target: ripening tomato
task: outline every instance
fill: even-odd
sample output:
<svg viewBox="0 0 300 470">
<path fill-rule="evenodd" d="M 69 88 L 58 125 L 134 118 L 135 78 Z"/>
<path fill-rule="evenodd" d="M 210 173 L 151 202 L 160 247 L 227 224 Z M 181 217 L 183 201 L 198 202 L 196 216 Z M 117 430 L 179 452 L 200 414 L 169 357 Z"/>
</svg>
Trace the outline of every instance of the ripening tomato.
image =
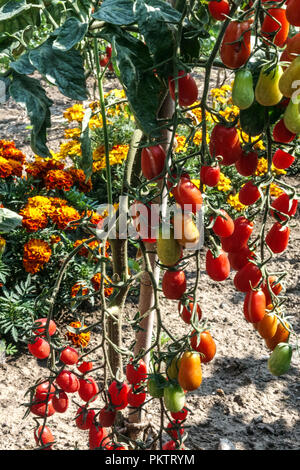
<svg viewBox="0 0 300 470">
<path fill-rule="evenodd" d="M 138 362 L 135 361 L 131 358 L 129 363 L 127 364 L 126 369 L 126 375 L 127 381 L 131 384 L 135 385 L 143 381 L 147 378 L 147 366 L 144 360 L 140 358 Z"/>
<path fill-rule="evenodd" d="M 84 374 L 92 370 L 93 369 L 93 365 L 92 361 L 84 361 L 79 365 L 77 365 L 77 369 L 82 373 Z"/>
<path fill-rule="evenodd" d="M 168 440 L 162 447 L 162 450 L 183 450 L 184 448 L 183 444 L 182 444 L 179 446 L 176 441 L 172 440 Z"/>
<path fill-rule="evenodd" d="M 188 410 L 186 406 L 184 406 L 180 411 L 176 412 L 171 412 L 171 415 L 174 420 L 180 421 L 184 421 L 186 418 L 188 414 Z"/>
<path fill-rule="evenodd" d="M 195 330 L 191 334 L 190 342 L 193 349 L 198 352 L 201 353 L 200 358 L 202 363 L 207 363 L 211 361 L 215 357 L 216 351 L 216 344 L 214 340 L 209 331 L 204 331 L 200 333 L 200 336 L 199 340 Z"/>
<path fill-rule="evenodd" d="M 278 324 L 277 316 L 275 314 L 271 313 L 265 313 L 265 314 L 262 320 L 257 323 L 257 330 L 260 336 L 264 339 L 270 339 L 274 337 L 276 333 Z"/>
<path fill-rule="evenodd" d="M 55 395 L 55 388 L 49 381 L 45 381 L 37 386 L 35 392 L 35 400 L 38 402 L 48 401 L 52 399 Z"/>
<path fill-rule="evenodd" d="M 48 357 L 50 353 L 50 346 L 48 342 L 44 338 L 40 337 L 36 337 L 33 343 L 28 343 L 27 347 L 28 347 L 29 352 L 34 356 L 39 359 L 44 359 Z"/>
<path fill-rule="evenodd" d="M 299 2 L 296 1 L 298 0 L 290 0 L 287 2 L 286 13 L 286 17 L 288 21 L 291 25 L 299 27 L 300 25 L 300 15 Z"/>
<path fill-rule="evenodd" d="M 183 435 L 184 431 L 181 421 L 177 421 L 175 420 L 173 421 L 168 423 L 166 432 L 175 440 L 180 440 L 180 435 Z"/>
<path fill-rule="evenodd" d="M 274 350 L 277 345 L 277 344 L 281 343 L 288 342 L 289 337 L 290 333 L 290 325 L 285 321 L 281 322 L 279 319 L 275 335 L 271 338 L 264 339 L 267 346 L 270 350 Z"/>
<path fill-rule="evenodd" d="M 44 446 L 45 446 L 43 450 L 51 450 L 54 443 L 54 438 L 52 433 L 49 427 L 45 425 L 45 426 L 41 425 L 37 430 L 35 429 L 34 433 L 34 437 L 37 445 Z"/>
<path fill-rule="evenodd" d="M 143 148 L 141 154 L 141 167 L 144 177 L 148 180 L 156 179 L 160 175 L 161 175 L 164 169 L 166 157 L 165 151 L 161 145 L 154 145 L 152 146 Z"/>
<path fill-rule="evenodd" d="M 97 397 L 98 392 L 99 394 L 99 388 L 97 384 L 93 378 L 91 377 L 87 377 L 83 379 L 79 379 L 79 384 L 78 394 L 82 400 L 87 402 L 92 401 L 94 401 Z"/>
<path fill-rule="evenodd" d="M 229 14 L 230 12 L 230 6 L 228 1 L 226 0 L 217 1 L 215 0 L 210 0 L 208 4 L 208 8 L 211 15 L 215 20 L 224 21 Z"/>
<path fill-rule="evenodd" d="M 60 355 L 60 360 L 64 363 L 68 365 L 73 365 L 77 363 L 79 358 L 78 352 L 72 347 L 68 346 L 64 349 L 63 349 Z"/>
<path fill-rule="evenodd" d="M 291 142 L 295 139 L 296 135 L 288 130 L 285 125 L 284 120 L 285 119 L 280 119 L 274 127 L 273 130 L 273 137 L 275 142 L 282 143 L 289 143 Z"/>
<path fill-rule="evenodd" d="M 167 299 L 178 300 L 182 297 L 187 288 L 185 272 L 181 270 L 177 271 L 166 270 L 164 274 L 162 280 L 162 289 L 164 294 Z"/>
<path fill-rule="evenodd" d="M 287 248 L 290 234 L 290 228 L 287 226 L 283 226 L 278 222 L 276 222 L 271 228 L 267 234 L 265 239 L 266 243 L 272 251 L 274 253 L 282 253 Z"/>
<path fill-rule="evenodd" d="M 191 321 L 194 304 L 191 300 L 193 300 L 191 296 L 188 299 L 188 303 L 183 303 L 183 301 L 179 301 L 178 306 L 178 311 L 182 319 L 186 324 L 190 324 Z M 202 317 L 202 311 L 200 306 L 197 302 L 196 309 L 196 310 L 199 322 L 200 321 Z"/>
<path fill-rule="evenodd" d="M 89 430 L 89 446 L 90 450 L 92 450 L 100 448 L 100 449 L 105 448 L 106 444 L 108 444 L 109 440 L 107 436 L 107 432 L 106 429 L 97 424 L 93 422 L 90 427 Z"/>
<path fill-rule="evenodd" d="M 261 271 L 258 266 L 249 261 L 244 267 L 235 274 L 234 280 L 234 284 L 237 290 L 243 292 L 247 292 L 253 288 L 257 287 L 261 279 L 262 275 Z"/>
<path fill-rule="evenodd" d="M 225 166 L 229 166 L 235 163 L 240 157 L 242 150 L 238 133 L 235 127 L 226 127 L 221 124 L 217 124 L 213 129 L 211 135 L 209 147 L 211 155 L 215 157 L 221 156 L 222 160 L 220 163 Z"/>
<path fill-rule="evenodd" d="M 108 63 L 110 59 L 106 55 L 104 56 L 100 56 L 99 58 L 99 62 L 101 67 L 105 67 Z"/>
<path fill-rule="evenodd" d="M 251 205 L 257 202 L 261 197 L 260 191 L 259 190 L 256 185 L 251 181 L 249 181 L 243 185 L 239 192 L 239 201 L 243 204 L 247 206 Z"/>
<path fill-rule="evenodd" d="M 251 176 L 254 174 L 257 168 L 258 162 L 258 155 L 257 153 L 253 151 L 249 152 L 242 151 L 242 152 L 239 158 L 235 163 L 236 170 L 237 170 L 239 174 L 246 177 Z"/>
<path fill-rule="evenodd" d="M 146 393 L 138 386 L 140 385 L 132 385 L 128 392 L 128 403 L 131 407 L 138 408 L 145 402 L 146 398 Z"/>
<path fill-rule="evenodd" d="M 79 390 L 80 383 L 76 375 L 70 371 L 65 369 L 60 372 L 56 379 L 56 382 L 59 387 L 64 391 L 68 393 L 74 393 Z"/>
<path fill-rule="evenodd" d="M 215 187 L 219 183 L 221 171 L 219 165 L 205 165 L 201 167 L 200 174 L 200 179 L 202 183 L 209 187 Z"/>
<path fill-rule="evenodd" d="M 84 406 L 80 406 L 82 407 L 79 407 L 76 413 L 76 415 L 75 422 L 77 427 L 82 430 L 88 430 L 91 426 L 94 420 L 96 414 L 94 410 L 93 409 L 89 409 Z"/>
<path fill-rule="evenodd" d="M 279 218 L 283 221 L 287 220 L 287 219 L 283 214 L 287 215 L 287 216 L 292 217 L 296 214 L 298 204 L 298 200 L 296 199 L 291 199 L 288 195 L 287 193 L 282 193 L 281 195 L 276 198 L 273 202 L 271 206 L 272 209 L 275 209 L 275 211 L 271 210 L 271 215 L 277 214 Z M 282 214 L 280 214 L 276 211 L 278 211 Z"/>
<path fill-rule="evenodd" d="M 251 290 L 249 295 L 248 302 L 248 309 L 249 321 L 252 323 L 256 323 L 262 320 L 265 314 L 266 306 L 266 298 L 264 292 L 260 289 L 258 290 Z"/>
<path fill-rule="evenodd" d="M 176 194 L 173 193 L 174 197 L 176 201 L 184 210 L 189 211 L 195 213 L 199 211 L 202 205 L 203 200 L 201 192 L 197 186 L 190 180 L 184 177 L 185 178 L 180 178 L 179 182 L 176 188 Z"/>
<path fill-rule="evenodd" d="M 132 218 L 133 225 L 137 233 L 141 238 L 144 243 L 155 243 L 156 239 L 154 235 L 158 228 L 159 224 L 159 212 L 157 208 L 156 204 L 151 203 L 144 204 L 139 201 L 135 201 L 130 207 L 130 215 Z"/>
<path fill-rule="evenodd" d="M 59 392 L 58 396 L 55 395 L 52 400 L 53 406 L 56 412 L 63 413 L 68 409 L 69 401 L 68 395 L 63 391 Z"/>
<path fill-rule="evenodd" d="M 292 155 L 280 149 L 278 149 L 273 156 L 273 157 L 272 161 L 275 167 L 279 169 L 286 169 L 290 167 L 293 163 L 295 161 L 295 157 Z"/>
<path fill-rule="evenodd" d="M 52 416 L 55 412 L 55 410 L 53 406 L 52 400 L 49 401 L 45 403 L 41 403 L 34 401 L 33 402 L 30 408 L 30 411 L 34 414 L 38 416 L 43 417 L 47 416 L 48 417 Z"/>
<path fill-rule="evenodd" d="M 186 351 L 182 356 L 179 369 L 178 376 L 178 382 L 182 389 L 188 391 L 192 391 L 197 389 L 201 385 L 202 381 L 202 372 L 200 356 L 197 352 Z"/>
<path fill-rule="evenodd" d="M 206 271 L 209 277 L 216 281 L 221 282 L 227 279 L 230 274 L 230 265 L 226 251 L 221 250 L 215 258 L 211 250 L 208 250 L 206 256 Z"/>
<path fill-rule="evenodd" d="M 229 237 L 221 238 L 222 249 L 227 252 L 237 252 L 241 250 L 248 242 L 253 230 L 254 226 L 253 222 L 251 222 L 243 216 L 239 216 L 234 222 L 234 230 L 233 234 Z"/>
<path fill-rule="evenodd" d="M 38 327 L 36 328 L 35 328 L 33 332 L 38 335 L 42 336 L 45 335 L 45 331 L 47 322 L 47 318 L 40 318 L 36 320 L 35 320 L 34 324 Z M 49 323 L 48 330 L 49 336 L 53 336 L 56 331 L 56 323 L 52 320 L 50 320 Z"/>
<path fill-rule="evenodd" d="M 113 409 L 112 409 L 107 405 L 106 405 L 100 410 L 99 417 L 99 422 L 102 427 L 110 427 L 114 424 L 117 412 Z"/>
<path fill-rule="evenodd" d="M 268 15 L 266 15 L 262 25 L 261 31 L 263 36 L 278 47 L 283 47 L 288 37 L 290 26 L 286 16 L 286 10 L 282 8 L 269 8 L 268 11 Z"/>
<path fill-rule="evenodd" d="M 221 45 L 220 52 L 221 59 L 224 65 L 231 69 L 237 69 L 243 66 L 247 62 L 250 57 L 251 51 L 251 25 L 253 21 L 252 19 L 245 21 L 241 22 L 237 21 L 231 21 L 226 29 L 224 37 Z"/>
<path fill-rule="evenodd" d="M 231 268 L 236 271 L 238 271 L 244 267 L 249 261 L 250 259 L 254 259 L 255 255 L 255 253 L 250 250 L 247 244 L 238 251 L 236 252 L 230 252 L 228 253 L 228 257 L 230 264 Z"/>
<path fill-rule="evenodd" d="M 198 88 L 195 80 L 190 74 L 185 72 L 183 69 L 178 72 L 178 80 L 177 78 L 178 86 L 178 100 L 179 106 L 183 107 L 187 107 L 192 105 L 196 101 L 198 97 Z M 173 77 L 169 77 L 168 81 L 169 87 L 169 91 L 172 99 L 175 101 L 175 80 Z"/>
<path fill-rule="evenodd" d="M 216 217 L 214 224 L 212 228 L 213 231 L 217 236 L 225 238 L 230 236 L 233 234 L 234 230 L 234 223 L 232 219 L 229 215 L 224 209 L 220 209 L 221 214 Z"/>
<path fill-rule="evenodd" d="M 281 56 L 280 60 L 282 61 L 289 62 L 293 62 L 295 59 L 300 53 L 300 33 L 296 33 L 292 38 L 288 39 L 286 47 Z M 283 66 L 283 68 L 287 68 L 287 66 Z"/>
<path fill-rule="evenodd" d="M 129 387 L 127 383 L 123 382 L 121 383 L 114 380 L 110 385 L 108 389 L 108 396 L 109 394 L 111 404 L 114 406 L 115 410 L 121 410 L 127 407 L 128 403 L 128 397 Z"/>
<path fill-rule="evenodd" d="M 277 280 L 275 276 L 269 276 L 268 280 L 269 282 L 270 288 L 276 297 L 277 296 L 278 296 L 282 290 L 282 285 Z M 261 287 L 266 297 L 266 304 L 268 305 L 272 303 L 272 298 L 268 288 L 268 284 L 266 280 L 265 279 L 262 283 Z"/>
</svg>

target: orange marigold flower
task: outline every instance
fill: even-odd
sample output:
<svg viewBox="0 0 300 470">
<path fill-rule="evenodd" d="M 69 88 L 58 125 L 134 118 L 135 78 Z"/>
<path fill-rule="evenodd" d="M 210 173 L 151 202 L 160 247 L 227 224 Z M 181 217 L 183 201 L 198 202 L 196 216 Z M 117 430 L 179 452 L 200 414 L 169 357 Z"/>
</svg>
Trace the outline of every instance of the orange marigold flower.
<svg viewBox="0 0 300 470">
<path fill-rule="evenodd" d="M 80 215 L 78 211 L 72 207 L 65 205 L 64 206 L 58 207 L 50 216 L 52 221 L 56 224 L 58 228 L 63 230 L 66 229 L 69 223 L 74 222 L 80 219 Z M 75 229 L 77 228 L 77 224 L 73 224 L 68 227 L 69 230 Z"/>
<path fill-rule="evenodd" d="M 11 148 L 6 150 L 1 154 L 6 158 L 11 159 L 17 161 L 23 165 L 25 163 L 26 157 L 24 153 L 18 149 L 14 148 Z"/>
<path fill-rule="evenodd" d="M 51 245 L 53 245 L 59 243 L 61 241 L 61 237 L 58 235 L 51 235 L 50 239 Z"/>
<path fill-rule="evenodd" d="M 35 162 L 27 164 L 25 168 L 26 173 L 30 174 L 33 178 L 38 179 L 42 179 L 46 173 L 47 171 L 47 165 L 46 161 L 38 161 L 40 162 Z"/>
<path fill-rule="evenodd" d="M 26 271 L 32 274 L 36 274 L 39 270 L 43 268 L 44 266 L 49 260 L 51 256 L 51 249 L 48 243 L 43 240 L 37 239 L 31 239 L 24 245 L 23 264 Z"/>
<path fill-rule="evenodd" d="M 5 178 L 11 176 L 13 172 L 13 168 L 12 167 L 7 160 L 7 159 L 0 156 L 0 176 L 1 178 Z"/>
<path fill-rule="evenodd" d="M 79 190 L 85 193 L 91 191 L 92 189 L 92 183 L 91 179 L 88 179 L 88 181 L 86 181 L 86 177 L 84 171 L 81 169 L 71 168 L 67 170 L 73 179 L 74 183 L 78 186 Z"/>
<path fill-rule="evenodd" d="M 12 175 L 19 177 L 21 177 L 23 172 L 23 165 L 19 161 L 8 158 L 7 160 L 12 169 Z"/>
<path fill-rule="evenodd" d="M 96 273 L 92 278 L 91 280 L 94 290 L 98 291 L 99 289 L 100 291 L 101 283 L 101 273 Z M 109 297 L 113 292 L 113 288 L 111 287 L 107 287 L 109 286 L 109 282 L 105 279 L 104 280 L 104 293 L 106 297 Z"/>
<path fill-rule="evenodd" d="M 65 191 L 69 191 L 73 185 L 74 183 L 72 176 L 66 171 L 62 170 L 52 170 L 48 171 L 44 179 L 45 185 L 48 190 L 55 189 L 63 190 Z"/>
<path fill-rule="evenodd" d="M 50 197 L 51 205 L 56 208 L 62 207 L 67 205 L 67 201 L 63 199 L 56 197 Z"/>
<path fill-rule="evenodd" d="M 78 254 L 82 256 L 87 257 L 91 254 L 91 252 L 87 247 L 83 245 L 81 249 L 78 252 Z M 89 243 L 88 244 L 91 250 L 95 250 L 97 247 L 99 252 L 99 242 L 96 240 L 93 241 Z M 75 248 L 83 243 L 88 241 L 88 239 L 83 239 L 81 240 L 76 240 L 74 244 L 73 243 L 74 248 Z"/>
<path fill-rule="evenodd" d="M 94 211 L 87 211 L 86 215 L 89 217 L 90 217 L 89 222 L 94 225 L 96 226 L 100 223 L 102 223 L 104 218 L 103 217 L 102 215 Z M 82 218 L 84 215 L 84 213 L 82 213 Z"/>
<path fill-rule="evenodd" d="M 81 282 L 83 281 L 78 281 L 72 286 L 71 290 L 71 294 L 72 298 L 76 297 L 78 294 L 78 293 L 83 296 L 88 294 L 89 290 L 85 283 Z"/>
<path fill-rule="evenodd" d="M 29 232 L 35 232 L 38 230 L 44 229 L 47 225 L 48 224 L 48 220 L 46 215 L 41 208 L 32 206 L 27 206 L 22 210 L 20 211 L 20 215 L 23 217 L 22 224 L 25 229 Z"/>
<path fill-rule="evenodd" d="M 66 335 L 67 339 L 71 340 L 74 345 L 80 346 L 84 349 L 88 344 L 90 340 L 90 331 L 84 333 L 80 333 L 78 334 L 68 331 L 67 331 Z M 69 326 L 73 328 L 79 328 L 83 326 L 85 329 L 88 325 L 82 325 L 80 321 L 73 321 L 75 322 L 71 322 Z"/>
</svg>

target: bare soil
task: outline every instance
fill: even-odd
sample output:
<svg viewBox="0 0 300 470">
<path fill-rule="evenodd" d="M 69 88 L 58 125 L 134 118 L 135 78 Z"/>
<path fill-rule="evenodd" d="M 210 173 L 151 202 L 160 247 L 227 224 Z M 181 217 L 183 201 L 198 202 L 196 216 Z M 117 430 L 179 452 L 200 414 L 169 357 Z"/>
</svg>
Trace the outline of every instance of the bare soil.
<svg viewBox="0 0 300 470">
<path fill-rule="evenodd" d="M 243 294 L 236 291 L 233 285 L 234 271 L 226 282 L 216 283 L 208 278 L 203 266 L 198 294 L 204 317 L 209 320 L 210 330 L 217 344 L 217 355 L 211 363 L 203 365 L 203 382 L 198 391 L 187 393 L 187 405 L 190 410 L 186 428 L 186 448 L 192 450 L 212 450 L 217 448 L 221 439 L 228 439 L 237 450 L 298 450 L 300 437 L 299 406 L 300 402 L 299 357 L 294 353 L 291 368 L 286 375 L 276 378 L 270 374 L 267 367 L 268 351 L 264 342 L 251 325 L 243 319 Z M 47 376 L 47 371 L 42 362 L 25 353 L 17 357 L 7 358 L 0 363 L 0 450 L 31 450 L 35 448 L 33 433 L 35 423 L 32 414 L 23 420 L 27 398 L 24 393 L 38 378 Z M 299 302 L 300 288 L 298 280 L 300 265 L 300 224 L 299 218 L 294 221 L 289 246 L 286 252 L 276 257 L 274 265 L 288 272 L 286 280 L 287 311 L 291 318 L 295 330 L 299 335 Z M 55 449 L 60 450 L 88 449 L 88 433 L 75 427 L 74 418 L 78 405 L 82 403 L 78 396 L 69 394 L 70 402 L 69 408 L 65 414 L 57 413 L 48 419 L 56 440 Z M 28 120 L 24 110 L 10 100 L 0 108 L 1 138 L 15 141 L 18 147 L 30 155 Z M 47 86 L 47 93 L 53 100 L 53 127 L 49 133 L 50 145 L 53 150 L 57 149 L 63 137 L 63 110 L 74 103 L 61 95 L 53 88 Z M 180 337 L 187 327 L 178 316 L 176 301 L 163 300 L 162 307 L 164 318 L 173 335 Z M 159 407 L 150 401 L 147 416 L 155 425 L 159 423 Z M 129 299 L 126 305 L 126 315 L 132 319 L 138 308 L 134 299 Z M 132 332 L 128 326 L 124 326 L 124 343 L 129 344 L 133 341 Z M 195 275 L 195 266 L 191 262 L 187 270 L 187 278 L 191 283 Z M 100 336 L 94 332 L 90 346 L 95 345 Z M 98 398 L 94 406 L 102 406 Z M 94 377 L 97 381 L 100 377 L 95 371 Z M 115 87 L 116 83 L 111 82 L 111 88 Z"/>
</svg>

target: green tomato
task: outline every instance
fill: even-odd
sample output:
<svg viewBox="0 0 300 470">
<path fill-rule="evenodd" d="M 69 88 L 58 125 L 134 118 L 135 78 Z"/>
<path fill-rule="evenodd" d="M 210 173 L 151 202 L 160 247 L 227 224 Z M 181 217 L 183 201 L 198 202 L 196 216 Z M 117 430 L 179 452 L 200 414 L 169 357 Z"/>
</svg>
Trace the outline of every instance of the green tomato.
<svg viewBox="0 0 300 470">
<path fill-rule="evenodd" d="M 184 391 L 180 385 L 176 383 L 169 383 L 164 389 L 164 400 L 165 406 L 167 410 L 174 413 L 178 412 L 184 407 L 186 399 Z"/>
<path fill-rule="evenodd" d="M 295 134 L 299 134 L 300 132 L 300 104 L 294 103 L 292 99 L 291 99 L 285 111 L 284 116 L 284 123 L 287 129 L 291 132 Z"/>
<path fill-rule="evenodd" d="M 278 65 L 271 70 L 269 70 L 269 66 L 265 65 L 261 70 L 257 84 L 255 90 L 255 97 L 257 102 L 263 106 L 273 106 L 279 103 L 283 96 L 279 88 L 279 81 L 281 77 L 283 72 L 281 66 Z"/>
<path fill-rule="evenodd" d="M 272 375 L 279 376 L 285 374 L 288 370 L 290 366 L 292 355 L 292 348 L 289 344 L 285 343 L 279 343 L 275 348 L 269 358 L 268 363 L 268 368 Z"/>
<path fill-rule="evenodd" d="M 154 398 L 162 398 L 164 395 L 164 389 L 167 383 L 167 381 L 161 374 L 157 374 L 151 377 L 150 377 L 147 383 L 147 388 L 149 395 L 150 395 Z"/>
<path fill-rule="evenodd" d="M 253 77 L 250 70 L 245 69 L 237 72 L 235 76 L 232 93 L 233 104 L 243 110 L 248 108 L 254 103 L 254 99 Z"/>
</svg>

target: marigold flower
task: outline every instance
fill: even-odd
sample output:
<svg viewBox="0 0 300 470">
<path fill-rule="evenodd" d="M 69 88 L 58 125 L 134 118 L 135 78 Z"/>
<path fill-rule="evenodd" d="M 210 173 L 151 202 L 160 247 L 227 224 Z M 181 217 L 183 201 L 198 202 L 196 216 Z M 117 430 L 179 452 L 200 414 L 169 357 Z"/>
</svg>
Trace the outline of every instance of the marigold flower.
<svg viewBox="0 0 300 470">
<path fill-rule="evenodd" d="M 51 235 L 50 239 L 51 245 L 53 245 L 59 243 L 61 241 L 61 237 L 58 235 Z"/>
<path fill-rule="evenodd" d="M 6 178 L 12 175 L 13 172 L 13 168 L 12 167 L 7 160 L 7 159 L 0 156 L 0 177 L 2 178 Z"/>
<path fill-rule="evenodd" d="M 66 171 L 64 170 L 52 170 L 48 171 L 44 179 L 45 185 L 48 190 L 55 189 L 63 190 L 65 191 L 69 191 L 73 185 L 74 183 L 72 176 Z"/>
<path fill-rule="evenodd" d="M 71 291 L 71 297 L 73 298 L 77 296 L 78 294 L 78 293 L 83 296 L 88 294 L 89 290 L 85 283 L 81 282 L 83 281 L 78 281 L 72 286 Z"/>
<path fill-rule="evenodd" d="M 74 128 L 71 128 L 65 129 L 64 133 L 65 139 L 79 139 L 81 134 L 81 129 L 78 127 Z"/>
<path fill-rule="evenodd" d="M 77 121 L 80 122 L 83 120 L 84 116 L 84 108 L 82 104 L 74 104 L 74 105 L 66 109 L 66 110 L 63 114 L 64 118 L 68 120 L 69 122 L 73 121 Z"/>
<path fill-rule="evenodd" d="M 90 340 L 90 331 L 83 333 L 78 334 L 67 331 L 66 336 L 69 340 L 71 340 L 74 345 L 80 346 L 84 349 L 88 344 Z M 80 321 L 73 321 L 75 322 L 71 322 L 69 326 L 73 328 L 78 328 L 82 327 L 82 325 Z M 84 323 L 83 327 L 85 328 L 87 327 Z"/>
<path fill-rule="evenodd" d="M 51 249 L 48 243 L 43 240 L 37 239 L 31 239 L 24 245 L 23 262 L 24 269 L 31 274 L 35 274 L 44 267 L 44 266 L 49 260 L 51 256 Z"/>
<path fill-rule="evenodd" d="M 26 157 L 22 151 L 13 147 L 5 150 L 1 153 L 1 151 L 0 150 L 0 154 L 5 158 L 13 160 L 20 163 L 22 165 L 23 165 L 26 159 Z"/>
<path fill-rule="evenodd" d="M 225 173 L 220 172 L 220 177 L 219 181 L 217 185 L 217 188 L 219 191 L 226 192 L 230 191 L 232 186 L 231 184 L 231 180 L 227 177 L 223 174 Z"/>
<path fill-rule="evenodd" d="M 71 168 L 67 170 L 68 172 L 71 176 L 75 184 L 78 186 L 79 190 L 85 193 L 90 192 L 92 189 L 92 183 L 91 179 L 88 179 L 88 181 L 86 181 L 86 177 L 84 171 L 81 169 Z"/>
<path fill-rule="evenodd" d="M 46 215 L 41 208 L 28 205 L 24 209 L 20 211 L 20 215 L 23 217 L 22 222 L 23 227 L 28 231 L 26 232 L 35 232 L 38 230 L 44 229 L 47 225 L 48 224 L 48 220 Z"/>
<path fill-rule="evenodd" d="M 56 209 L 51 216 L 51 220 L 56 224 L 58 228 L 63 230 L 68 228 L 68 230 L 74 230 L 76 229 L 78 225 L 77 224 L 73 224 L 68 227 L 67 227 L 69 223 L 74 222 L 80 219 L 80 215 L 78 211 L 74 208 L 66 205 L 62 205 L 64 206 L 58 207 Z"/>
<path fill-rule="evenodd" d="M 93 287 L 95 291 L 99 291 L 101 286 L 101 277 L 102 279 L 101 273 L 96 273 L 92 278 L 91 280 Z M 111 287 L 107 287 L 109 286 L 109 282 L 105 279 L 104 280 L 104 293 L 106 297 L 109 297 L 113 292 L 113 288 Z"/>
<path fill-rule="evenodd" d="M 87 247 L 83 245 L 81 249 L 78 252 L 78 254 L 82 256 L 87 257 L 91 254 L 91 252 Z M 92 251 L 98 248 L 98 253 L 99 251 L 99 242 L 96 240 L 92 241 L 87 244 Z M 75 248 L 83 243 L 87 242 L 89 240 L 87 239 L 84 239 L 80 240 L 76 240 L 73 246 Z"/>
<path fill-rule="evenodd" d="M 8 157 L 7 161 L 11 167 L 12 169 L 12 174 L 13 176 L 22 177 L 23 171 L 23 167 L 22 163 L 16 160 L 9 158 Z"/>
<path fill-rule="evenodd" d="M 278 186 L 274 183 L 271 183 L 270 188 L 270 195 L 276 197 L 280 196 L 284 191 Z"/>
<path fill-rule="evenodd" d="M 80 156 L 82 155 L 81 144 L 76 140 L 69 140 L 71 141 L 63 142 L 60 146 L 60 154 L 61 158 L 71 157 L 71 158 L 75 156 Z"/>
<path fill-rule="evenodd" d="M 243 211 L 248 207 L 239 202 L 239 194 L 234 195 L 230 194 L 227 199 L 227 203 L 231 205 L 235 210 L 239 212 Z"/>
</svg>

